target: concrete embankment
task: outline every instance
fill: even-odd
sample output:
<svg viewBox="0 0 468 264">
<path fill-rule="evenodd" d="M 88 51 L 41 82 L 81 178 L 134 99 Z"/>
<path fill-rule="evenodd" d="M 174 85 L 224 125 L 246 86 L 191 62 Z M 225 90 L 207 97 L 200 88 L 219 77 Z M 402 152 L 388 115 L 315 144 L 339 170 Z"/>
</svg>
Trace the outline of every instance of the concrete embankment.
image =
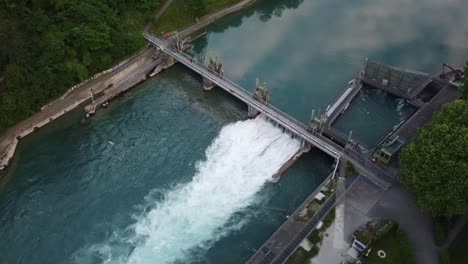
<svg viewBox="0 0 468 264">
<path fill-rule="evenodd" d="M 11 128 L 0 137 L 0 171 L 4 170 L 8 165 L 15 152 L 19 139 L 23 138 L 67 113 L 90 99 L 90 93 L 91 89 L 95 94 L 100 94 L 111 87 L 123 89 L 124 88 L 128 89 L 141 81 L 144 77 L 152 68 L 148 66 L 153 66 L 155 62 L 156 50 L 152 48 L 148 48 L 130 59 L 124 64 L 120 63 L 117 68 L 113 67 L 111 71 L 106 70 L 105 73 L 83 85 L 78 89 L 67 92 L 67 94 L 43 107 L 41 111 Z"/>
<path fill-rule="evenodd" d="M 151 59 L 146 59 L 142 58 L 140 62 L 129 67 L 129 71 L 133 73 L 130 75 L 122 75 L 122 78 L 120 78 L 114 83 L 109 81 L 108 88 L 102 91 L 99 95 L 95 96 L 94 100 L 88 105 L 85 108 L 86 113 L 90 114 L 94 114 L 97 109 L 108 104 L 108 102 L 131 89 L 140 83 L 146 80 L 150 72 L 161 63 L 161 58 L 158 54 L 154 54 Z"/>
</svg>

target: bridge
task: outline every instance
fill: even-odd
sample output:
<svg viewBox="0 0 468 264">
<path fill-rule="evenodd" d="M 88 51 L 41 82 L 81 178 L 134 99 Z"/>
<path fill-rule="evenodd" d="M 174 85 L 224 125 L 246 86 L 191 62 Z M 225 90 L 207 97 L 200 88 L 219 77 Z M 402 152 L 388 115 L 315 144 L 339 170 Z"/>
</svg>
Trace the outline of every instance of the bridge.
<svg viewBox="0 0 468 264">
<path fill-rule="evenodd" d="M 351 148 L 343 147 L 329 139 L 316 132 L 315 127 L 309 127 L 283 112 L 267 102 L 259 99 L 252 93 L 246 90 L 212 69 L 174 47 L 172 40 L 158 38 L 149 33 L 144 33 L 145 38 L 153 45 L 157 46 L 163 52 L 171 58 L 179 62 L 199 74 L 205 79 L 226 91 L 245 103 L 251 108 L 265 115 L 267 118 L 302 140 L 323 151 L 334 158 L 338 162 L 341 156 L 345 158 L 355 166 L 359 170 L 376 184 L 384 189 L 389 189 L 393 180 L 393 176 L 385 170 L 378 166 L 355 150 Z"/>
</svg>

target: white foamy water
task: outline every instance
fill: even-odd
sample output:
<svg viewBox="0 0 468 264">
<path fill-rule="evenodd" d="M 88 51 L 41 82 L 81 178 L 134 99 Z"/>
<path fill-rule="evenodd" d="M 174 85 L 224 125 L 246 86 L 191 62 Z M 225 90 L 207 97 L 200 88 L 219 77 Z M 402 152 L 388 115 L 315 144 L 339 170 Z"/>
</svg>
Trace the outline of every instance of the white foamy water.
<svg viewBox="0 0 468 264">
<path fill-rule="evenodd" d="M 142 243 L 138 244 L 129 256 L 126 262 L 142 264 L 149 263 L 171 263 L 175 261 L 183 261 L 190 256 L 189 250 L 195 248 L 206 248 L 229 232 L 228 221 L 233 214 L 254 203 L 255 195 L 262 187 L 287 160 L 299 150 L 301 144 L 260 117 L 253 120 L 242 121 L 230 124 L 224 127 L 206 151 L 206 160 L 197 163 L 197 171 L 191 182 L 168 192 L 163 201 L 158 202 L 152 210 L 138 220 L 134 228 L 137 238 L 144 238 Z"/>
</svg>

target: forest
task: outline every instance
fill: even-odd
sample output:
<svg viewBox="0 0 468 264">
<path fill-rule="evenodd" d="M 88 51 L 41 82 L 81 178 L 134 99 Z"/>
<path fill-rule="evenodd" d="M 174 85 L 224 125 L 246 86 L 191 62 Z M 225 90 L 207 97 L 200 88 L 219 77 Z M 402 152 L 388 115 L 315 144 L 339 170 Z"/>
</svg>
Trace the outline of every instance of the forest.
<svg viewBox="0 0 468 264">
<path fill-rule="evenodd" d="M 2 0 L 0 4 L 0 134 L 13 125 L 39 111 L 41 107 L 64 93 L 67 89 L 101 71 L 109 68 L 143 48 L 146 42 L 141 31 L 164 0 L 82 0 L 78 1 L 66 0 Z M 240 0 L 176 0 L 153 28 L 157 34 L 162 31 L 175 30 L 194 22 L 199 17 L 239 1 Z M 258 9 L 263 20 L 268 20 L 275 11 L 277 16 L 286 8 L 296 8 L 304 0 L 290 0 L 280 4 L 268 5 L 266 10 Z"/>
<path fill-rule="evenodd" d="M 152 14 L 159 4 L 160 0 L 83 0 L 77 1 L 67 0 L 0 0 L 0 134 L 10 126 L 38 111 L 45 104 L 64 93 L 68 88 L 86 79 L 96 73 L 110 67 L 144 47 L 146 43 L 141 33 L 145 23 L 150 21 Z"/>
</svg>

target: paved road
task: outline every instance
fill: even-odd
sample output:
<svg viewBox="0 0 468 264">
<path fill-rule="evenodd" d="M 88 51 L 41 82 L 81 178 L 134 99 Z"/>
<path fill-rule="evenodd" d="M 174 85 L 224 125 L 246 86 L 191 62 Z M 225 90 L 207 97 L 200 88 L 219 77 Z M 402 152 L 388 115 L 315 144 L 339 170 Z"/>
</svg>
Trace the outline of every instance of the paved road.
<svg viewBox="0 0 468 264">
<path fill-rule="evenodd" d="M 396 221 L 399 225 L 406 233 L 413 249 L 415 259 L 417 264 L 439 264 L 439 251 L 434 239 L 433 232 L 433 225 L 431 216 L 417 208 L 411 196 L 401 184 L 396 183 L 388 191 L 384 191 L 363 177 L 359 177 L 346 193 L 346 198 L 344 236 L 345 242 L 351 243 L 352 235 L 357 228 L 373 219 L 390 219 Z M 330 261 L 336 259 L 333 254 L 337 249 L 334 248 L 333 243 L 325 243 L 321 249 L 320 257 L 315 260 L 315 263 L 331 263 Z"/>
<path fill-rule="evenodd" d="M 391 189 L 384 193 L 372 209 L 368 213 L 369 218 L 380 218 L 391 219 L 397 222 L 404 231 L 406 232 L 411 243 L 417 264 L 438 264 L 439 262 L 438 248 L 435 243 L 433 232 L 433 222 L 431 216 L 417 208 L 412 197 L 400 183 L 395 183 Z"/>
</svg>

